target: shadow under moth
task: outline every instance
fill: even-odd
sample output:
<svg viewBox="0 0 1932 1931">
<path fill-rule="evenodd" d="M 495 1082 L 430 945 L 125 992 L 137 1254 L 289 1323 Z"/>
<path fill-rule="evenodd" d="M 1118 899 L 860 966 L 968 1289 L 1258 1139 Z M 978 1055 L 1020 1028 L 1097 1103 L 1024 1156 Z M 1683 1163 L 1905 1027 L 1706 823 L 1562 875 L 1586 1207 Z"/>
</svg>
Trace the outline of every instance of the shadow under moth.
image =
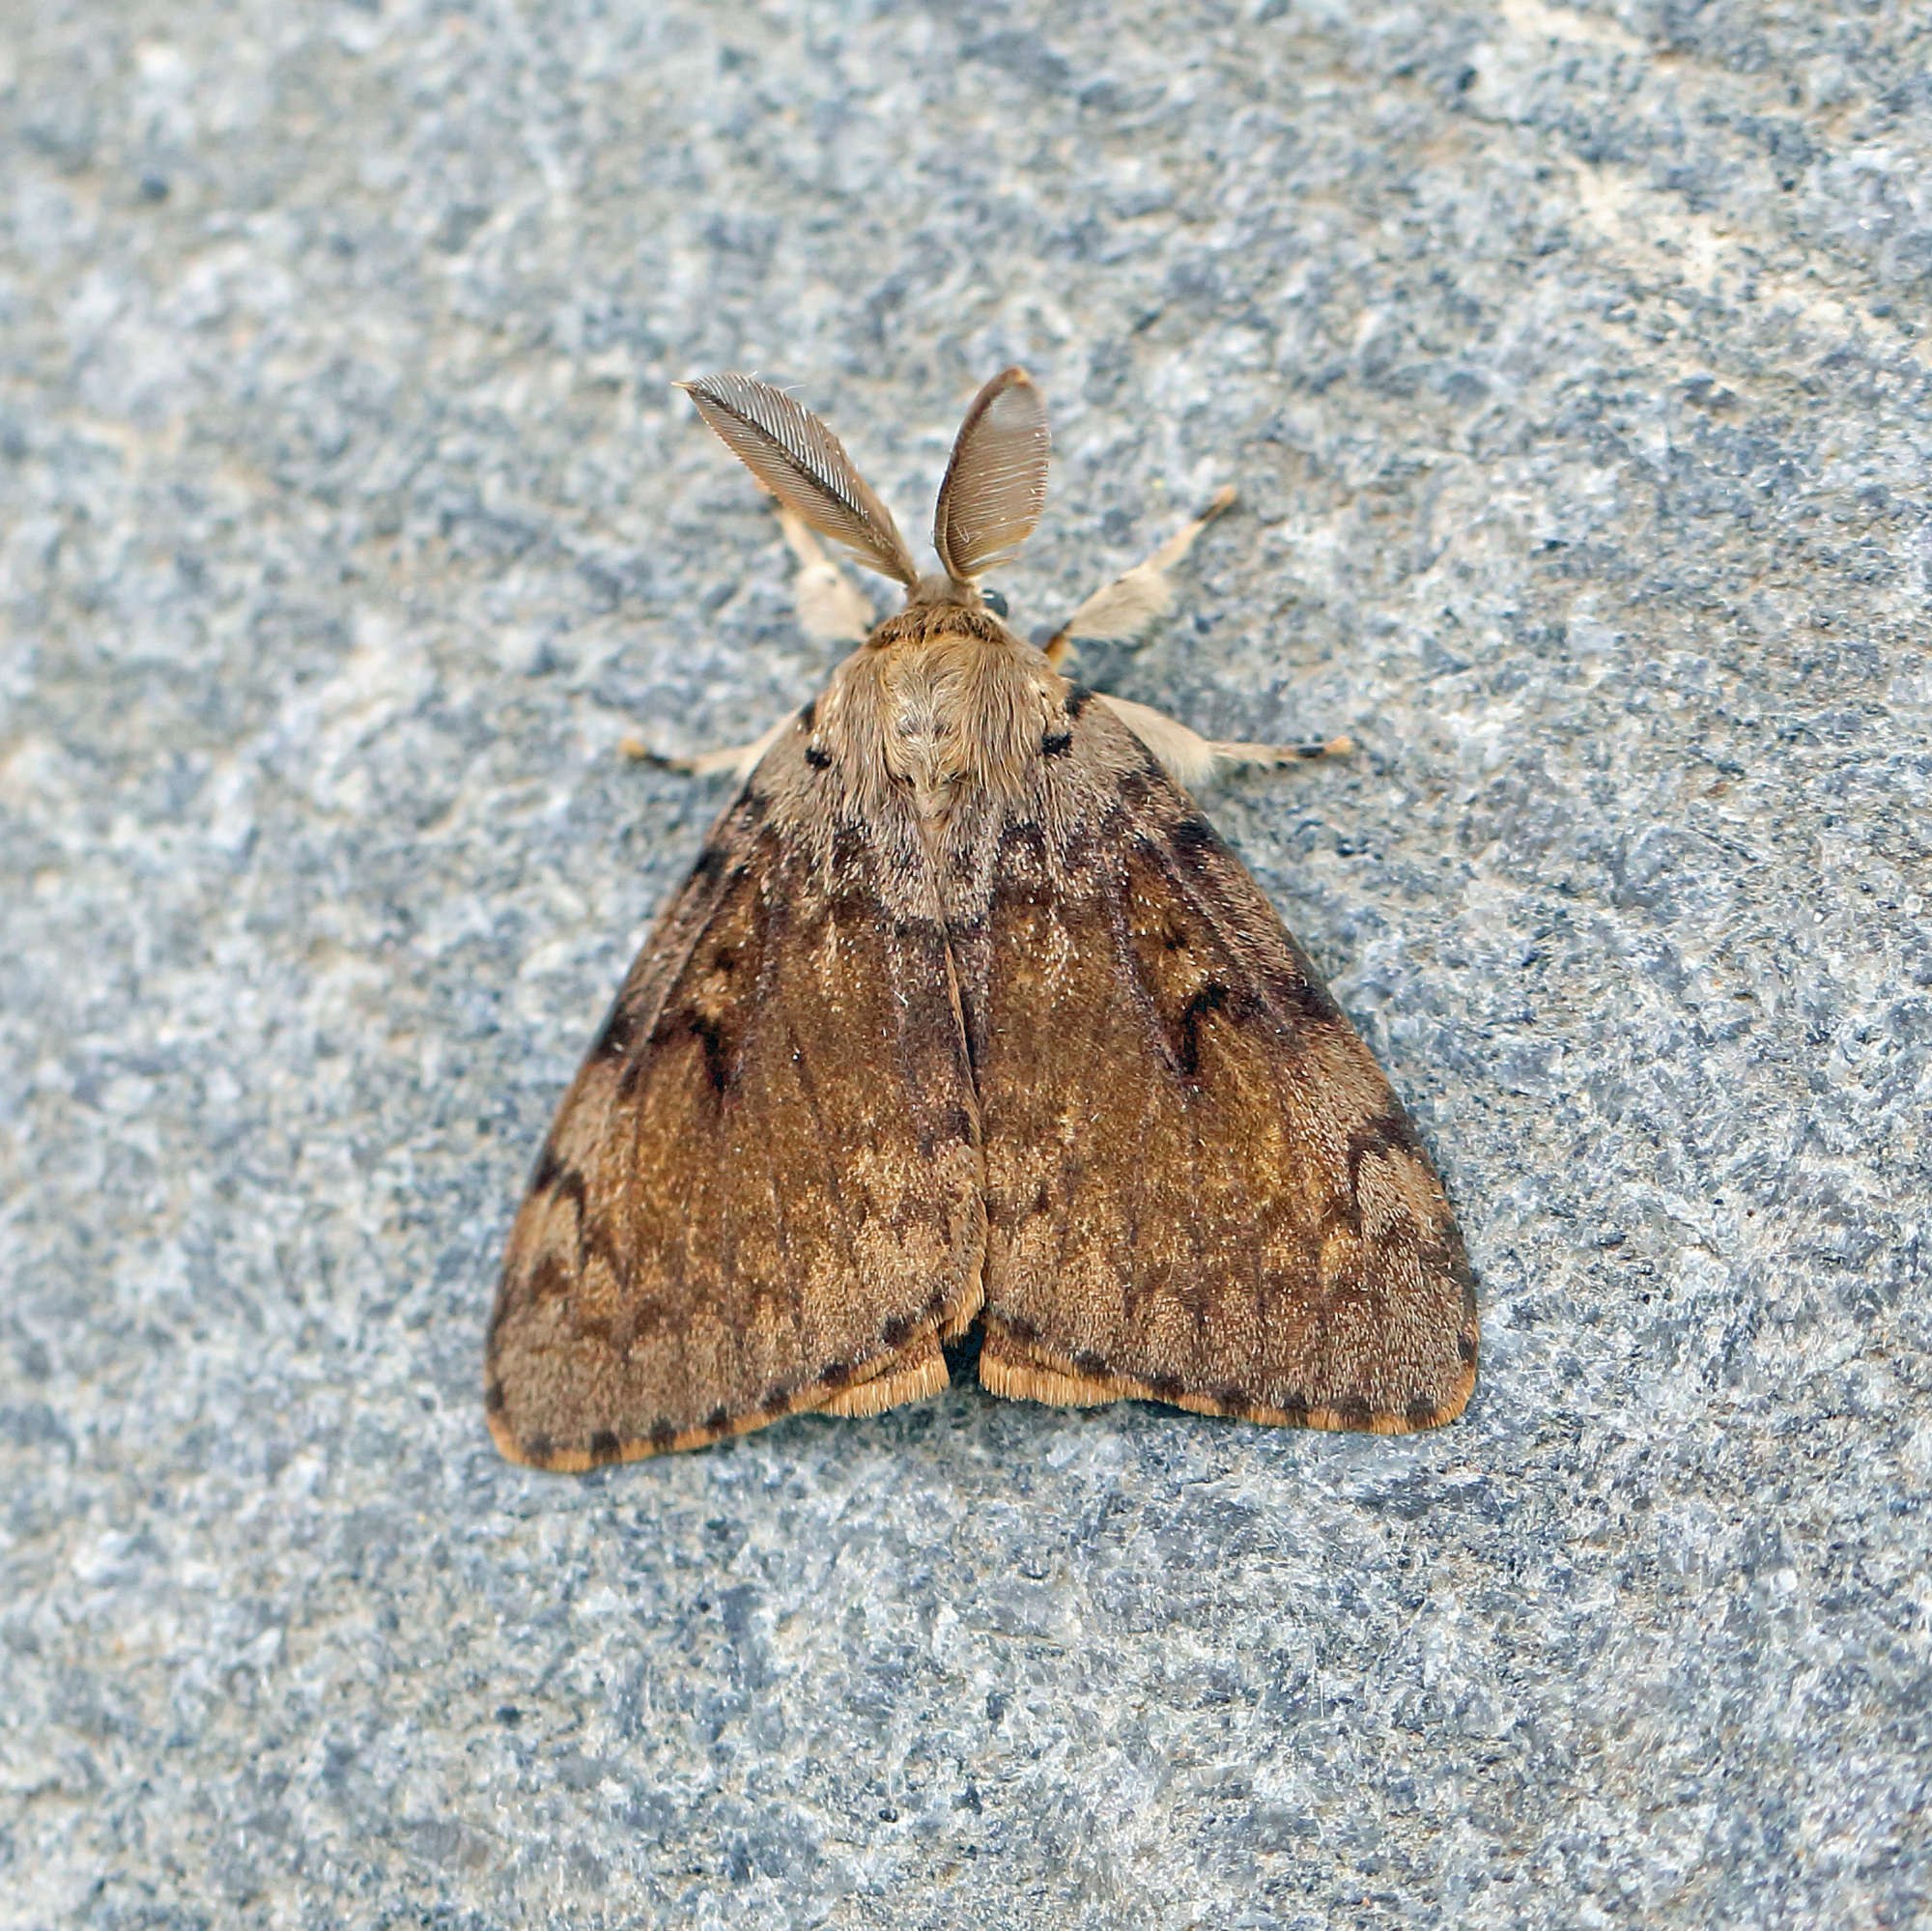
<svg viewBox="0 0 1932 1931">
<path fill-rule="evenodd" d="M 486 1408 L 493 1436 L 510 1460 L 563 1471 L 706 1444 L 804 1410 L 865 1417 L 946 1387 L 945 1343 L 980 1323 L 979 1380 L 993 1395 L 1080 1406 L 1138 1398 L 1264 1423 L 1396 1433 L 1459 1415 L 1477 1375 L 1475 1284 L 1441 1183 L 1380 1069 L 1259 888 L 1182 789 L 1232 763 L 1278 765 L 1349 747 L 1210 743 L 1154 711 L 1070 683 L 1059 667 L 1075 639 L 1138 636 L 1171 602 L 1167 576 L 1224 496 L 1142 565 L 1091 597 L 1041 649 L 1014 635 L 983 575 L 1013 557 L 1041 514 L 1050 443 L 1042 396 L 1022 370 L 1008 369 L 980 391 L 958 434 L 936 505 L 937 574 L 922 574 L 893 520 L 825 423 L 767 383 L 726 374 L 685 385 L 700 414 L 780 502 L 807 629 L 858 643 L 818 696 L 751 745 L 684 762 L 685 770 L 735 772 L 739 788 L 636 960 L 557 1113 L 511 1232 L 487 1345 Z M 880 623 L 813 533 L 905 587 L 905 607 Z"/>
</svg>

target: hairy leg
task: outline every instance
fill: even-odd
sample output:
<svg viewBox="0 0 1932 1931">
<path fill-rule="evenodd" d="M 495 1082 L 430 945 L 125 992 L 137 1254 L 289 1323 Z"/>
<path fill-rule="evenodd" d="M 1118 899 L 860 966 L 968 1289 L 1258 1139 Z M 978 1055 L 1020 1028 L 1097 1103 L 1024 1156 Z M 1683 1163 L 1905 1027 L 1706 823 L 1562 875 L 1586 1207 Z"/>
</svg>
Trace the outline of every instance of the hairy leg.
<svg viewBox="0 0 1932 1931">
<path fill-rule="evenodd" d="M 1204 528 L 1236 499 L 1234 486 L 1224 486 L 1193 519 L 1144 561 L 1087 598 L 1043 646 L 1049 661 L 1058 664 L 1078 639 L 1123 640 L 1140 637 L 1171 607 L 1175 594 L 1167 573 L 1185 556 Z"/>
<path fill-rule="evenodd" d="M 781 506 L 778 511 L 783 534 L 797 563 L 793 583 L 794 604 L 802 628 L 817 641 L 862 642 L 877 622 L 869 603 L 852 581 L 828 556 L 811 530 L 788 507 Z"/>
<path fill-rule="evenodd" d="M 619 748 L 625 755 L 652 767 L 696 777 L 705 777 L 727 772 L 743 781 L 793 719 L 789 713 L 754 741 L 742 745 L 725 747 L 691 756 L 665 755 L 652 751 L 633 733 L 620 739 Z"/>
<path fill-rule="evenodd" d="M 788 508 L 780 504 L 778 512 L 784 536 L 798 565 L 793 580 L 794 599 L 802 629 L 817 641 L 862 642 L 875 623 L 873 611 L 862 593 L 827 555 L 810 529 Z M 619 741 L 624 754 L 639 762 L 689 776 L 706 777 L 727 772 L 741 780 L 748 776 L 789 720 L 781 720 L 754 741 L 689 756 L 665 755 L 652 751 L 634 733 Z"/>
<path fill-rule="evenodd" d="M 1349 737 L 1293 745 L 1273 745 L 1207 740 L 1183 724 L 1148 706 L 1096 692 L 1095 697 L 1118 715 L 1179 782 L 1189 787 L 1210 780 L 1230 766 L 1250 765 L 1271 768 L 1350 754 L 1355 747 Z"/>
</svg>

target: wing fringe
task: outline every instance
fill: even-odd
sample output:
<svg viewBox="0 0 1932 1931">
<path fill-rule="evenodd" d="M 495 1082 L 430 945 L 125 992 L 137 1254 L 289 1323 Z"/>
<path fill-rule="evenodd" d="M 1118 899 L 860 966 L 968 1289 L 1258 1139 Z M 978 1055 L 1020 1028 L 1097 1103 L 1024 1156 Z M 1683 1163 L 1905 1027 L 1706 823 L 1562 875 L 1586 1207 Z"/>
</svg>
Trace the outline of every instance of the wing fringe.
<svg viewBox="0 0 1932 1931">
<path fill-rule="evenodd" d="M 1270 1426 L 1300 1426 L 1321 1431 L 1396 1434 L 1429 1430 L 1458 1419 L 1465 1407 L 1475 1385 L 1477 1367 L 1471 1360 L 1442 1402 L 1433 1406 L 1418 1403 L 1400 1412 L 1362 1406 L 1347 1408 L 1319 1405 L 1285 1407 L 1268 1404 L 1233 1388 L 1205 1391 L 1100 1372 L 1085 1372 L 1068 1357 L 1019 1339 L 990 1316 L 979 1361 L 980 1384 L 994 1396 L 1056 1406 L 1099 1406 L 1129 1399 L 1155 1402 L 1205 1415 L 1230 1417 Z"/>
</svg>

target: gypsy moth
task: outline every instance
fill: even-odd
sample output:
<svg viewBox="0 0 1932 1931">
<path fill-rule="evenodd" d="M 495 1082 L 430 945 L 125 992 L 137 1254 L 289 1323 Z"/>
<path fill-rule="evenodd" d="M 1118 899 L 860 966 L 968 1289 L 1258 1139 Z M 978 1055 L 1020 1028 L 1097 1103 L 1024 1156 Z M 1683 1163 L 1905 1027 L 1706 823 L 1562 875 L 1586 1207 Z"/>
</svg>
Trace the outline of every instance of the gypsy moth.
<svg viewBox="0 0 1932 1931">
<path fill-rule="evenodd" d="M 740 786 L 629 973 L 548 1134 L 510 1236 L 487 1347 L 486 1413 L 510 1459 L 563 1471 L 709 1442 L 802 1410 L 868 1415 L 944 1387 L 943 1341 L 981 1324 L 980 1382 L 994 1394 L 1083 1406 L 1134 1397 L 1264 1422 L 1397 1432 L 1452 1420 L 1474 1386 L 1478 1333 L 1474 1282 L 1440 1181 L 1380 1070 L 1259 889 L 1181 788 L 1231 762 L 1281 764 L 1348 748 L 1211 743 L 1154 711 L 1072 685 L 1058 667 L 1071 639 L 1140 630 L 1170 602 L 1166 576 L 1228 492 L 1144 565 L 1087 600 L 1042 651 L 1017 638 L 980 577 L 1022 545 L 1041 512 L 1048 448 L 1044 403 L 1024 371 L 1008 369 L 980 390 L 956 440 L 934 523 L 942 572 L 921 577 L 891 517 L 820 419 L 755 378 L 716 376 L 687 385 L 702 416 L 780 499 L 813 627 L 858 643 L 818 697 L 751 745 L 688 766 L 737 771 Z M 874 626 L 811 530 L 906 586 L 906 608 Z"/>
</svg>

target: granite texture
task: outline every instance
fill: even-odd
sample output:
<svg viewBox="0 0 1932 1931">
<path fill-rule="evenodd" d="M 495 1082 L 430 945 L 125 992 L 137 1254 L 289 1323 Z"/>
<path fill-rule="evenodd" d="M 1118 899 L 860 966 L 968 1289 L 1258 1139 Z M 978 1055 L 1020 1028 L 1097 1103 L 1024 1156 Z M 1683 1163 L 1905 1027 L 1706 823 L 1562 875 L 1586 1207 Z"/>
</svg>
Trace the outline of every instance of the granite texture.
<svg viewBox="0 0 1932 1931">
<path fill-rule="evenodd" d="M 91 4 L 12 0 L 0 35 L 0 1922 L 10 1926 L 1902 1926 L 1932 1922 L 1932 1357 L 1928 1357 L 1932 465 L 1932 30 L 1922 10 L 1850 4 L 1171 5 Z M 1023 627 L 1051 621 L 1225 479 L 1241 487 L 1154 643 L 1090 655 L 1089 674 L 1220 735 L 1358 737 L 1351 764 L 1233 780 L 1208 798 L 1409 1098 L 1459 1206 L 1485 1293 L 1484 1378 L 1463 1422 L 1403 1441 L 1272 1433 L 1134 1406 L 1081 1415 L 951 1394 L 872 1423 L 792 1422 L 712 1452 L 564 1480 L 503 1465 L 481 1426 L 478 1355 L 497 1255 L 535 1145 L 597 1013 L 721 799 L 615 753 L 632 727 L 668 752 L 747 737 L 811 693 L 833 657 L 790 622 L 783 554 L 753 489 L 667 384 L 722 366 L 795 383 L 917 531 L 966 398 L 1013 358 L 1050 394 L 1059 447 L 1048 519 L 1005 585 Z"/>
</svg>

